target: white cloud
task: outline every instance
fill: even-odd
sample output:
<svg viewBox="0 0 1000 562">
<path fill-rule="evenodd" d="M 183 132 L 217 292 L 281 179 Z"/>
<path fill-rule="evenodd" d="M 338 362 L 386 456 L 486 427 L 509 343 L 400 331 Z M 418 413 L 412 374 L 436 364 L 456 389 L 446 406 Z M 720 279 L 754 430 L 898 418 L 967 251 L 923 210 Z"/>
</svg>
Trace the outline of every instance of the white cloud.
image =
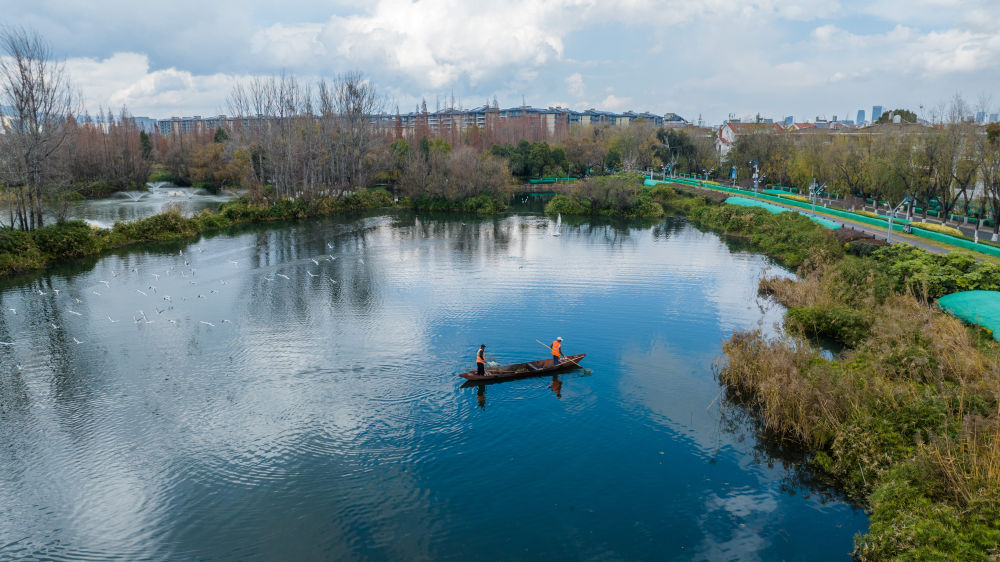
<svg viewBox="0 0 1000 562">
<path fill-rule="evenodd" d="M 224 111 L 223 105 L 235 81 L 234 76 L 224 74 L 198 75 L 174 68 L 151 70 L 148 55 L 133 53 L 116 53 L 107 59 L 76 58 L 67 60 L 66 65 L 75 85 L 81 90 L 86 107 L 93 113 L 101 106 L 116 111 L 125 105 L 133 115 L 151 115 L 155 117 L 164 117 L 172 115 L 212 114 Z"/>
<path fill-rule="evenodd" d="M 566 82 L 569 93 L 578 98 L 582 98 L 585 94 L 586 90 L 582 75 L 578 72 L 566 78 L 565 82 Z"/>
<path fill-rule="evenodd" d="M 599 107 L 606 110 L 617 111 L 627 109 L 632 99 L 628 97 L 619 97 L 613 94 L 609 94 L 605 99 L 600 102 Z"/>
</svg>

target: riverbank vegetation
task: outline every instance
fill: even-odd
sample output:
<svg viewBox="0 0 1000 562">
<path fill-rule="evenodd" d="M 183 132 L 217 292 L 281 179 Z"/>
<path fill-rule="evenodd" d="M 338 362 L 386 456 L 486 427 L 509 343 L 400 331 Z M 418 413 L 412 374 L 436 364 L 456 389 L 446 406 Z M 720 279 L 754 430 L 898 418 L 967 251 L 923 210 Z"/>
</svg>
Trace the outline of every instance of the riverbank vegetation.
<svg viewBox="0 0 1000 562">
<path fill-rule="evenodd" d="M 361 191 L 344 197 L 264 203 L 243 199 L 223 203 L 216 212 L 208 210 L 190 217 L 186 216 L 176 207 L 148 218 L 125 222 L 116 222 L 111 229 L 94 228 L 82 221 L 68 221 L 28 231 L 0 229 L 0 276 L 8 276 L 43 268 L 58 261 L 102 254 L 109 250 L 136 243 L 171 240 L 190 239 L 207 232 L 238 225 L 328 216 L 341 213 L 359 212 L 393 205 L 392 197 L 383 189 Z"/>
<path fill-rule="evenodd" d="M 663 216 L 664 211 L 661 203 L 674 195 L 673 189 L 665 185 L 650 187 L 643 185 L 643 175 L 636 173 L 620 173 L 615 175 L 591 177 L 567 186 L 562 193 L 554 196 L 545 207 L 545 213 L 554 214 L 626 217 L 629 218 L 654 218 Z"/>
<path fill-rule="evenodd" d="M 1000 556 L 1000 363 L 1000 347 L 987 331 L 967 325 L 935 308 L 934 299 L 958 290 L 1000 288 L 1000 267 L 959 255 L 934 255 L 907 245 L 888 246 L 861 239 L 843 242 L 846 233 L 828 231 L 796 213 L 771 214 L 758 210 L 718 204 L 706 198 L 682 193 L 667 203 L 703 225 L 745 238 L 799 270 L 796 279 L 763 279 L 759 291 L 788 306 L 782 334 L 769 338 L 760 330 L 738 331 L 724 345 L 725 361 L 718 373 L 730 403 L 750 413 L 762 438 L 809 451 L 801 469 L 812 479 L 838 488 L 870 510 L 870 531 L 856 540 L 855 555 L 861 559 L 986 559 Z M 822 357 L 816 342 L 821 338 L 844 348 L 833 360 Z"/>
</svg>

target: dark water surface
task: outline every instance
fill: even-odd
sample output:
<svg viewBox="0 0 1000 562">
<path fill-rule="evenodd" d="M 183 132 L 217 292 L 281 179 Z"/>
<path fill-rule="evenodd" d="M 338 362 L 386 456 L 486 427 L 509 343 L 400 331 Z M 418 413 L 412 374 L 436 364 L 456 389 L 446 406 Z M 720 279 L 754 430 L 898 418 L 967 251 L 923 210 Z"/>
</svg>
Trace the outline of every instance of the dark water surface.
<svg viewBox="0 0 1000 562">
<path fill-rule="evenodd" d="M 0 558 L 217 560 L 376 559 L 669 559 L 808 560 L 847 558 L 854 534 L 868 528 L 864 513 L 800 487 L 781 463 L 758 462 L 753 435 L 720 422 L 719 388 L 711 370 L 722 340 L 735 329 L 757 326 L 773 329 L 782 309 L 754 295 L 762 270 L 783 271 L 758 254 L 734 251 L 715 235 L 698 231 L 679 218 L 648 225 L 563 224 L 561 237 L 551 236 L 551 221 L 530 215 L 487 220 L 398 216 L 292 224 L 219 235 L 190 244 L 134 249 L 6 287 L 0 296 Z M 549 353 L 537 343 L 563 336 L 565 353 L 588 353 L 583 365 L 592 370 L 465 389 L 454 373 L 470 369 L 480 342 L 501 364 L 543 358 Z"/>
</svg>

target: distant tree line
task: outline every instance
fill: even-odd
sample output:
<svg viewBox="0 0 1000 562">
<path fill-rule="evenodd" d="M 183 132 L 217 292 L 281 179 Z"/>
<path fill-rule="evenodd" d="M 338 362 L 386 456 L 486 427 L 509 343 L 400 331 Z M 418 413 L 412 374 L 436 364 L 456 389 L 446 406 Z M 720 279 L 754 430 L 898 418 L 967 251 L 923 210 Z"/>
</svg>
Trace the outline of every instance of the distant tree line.
<svg viewBox="0 0 1000 562">
<path fill-rule="evenodd" d="M 371 82 L 358 73 L 342 74 L 333 80 L 305 83 L 287 74 L 252 78 L 235 84 L 228 99 L 229 120 L 223 128 L 168 134 L 141 132 L 126 109 L 102 112 L 94 118 L 83 112 L 62 64 L 55 61 L 46 43 L 37 34 L 21 29 L 6 29 L 0 38 L 0 104 L 12 109 L 3 117 L 0 138 L 0 187 L 7 204 L 7 225 L 27 231 L 65 218 L 69 201 L 82 195 L 95 196 L 117 190 L 142 189 L 147 181 L 164 180 L 211 189 L 238 189 L 256 202 L 336 198 L 368 188 L 383 187 L 413 201 L 442 200 L 454 202 L 483 195 L 499 200 L 518 182 L 540 177 L 601 176 L 621 171 L 650 170 L 725 179 L 735 167 L 740 181 L 747 182 L 755 164 L 767 184 L 795 185 L 803 189 L 814 181 L 833 194 L 896 202 L 909 196 L 909 212 L 969 213 L 997 217 L 1000 213 L 1000 132 L 995 124 L 987 129 L 966 120 L 970 110 L 958 96 L 935 126 L 917 125 L 914 112 L 898 109 L 886 113 L 900 115 L 902 123 L 842 132 L 815 129 L 795 132 L 754 132 L 738 136 L 725 158 L 719 158 L 714 131 L 692 127 L 670 130 L 639 120 L 624 126 L 602 124 L 551 130 L 538 121 L 518 118 L 432 132 L 426 102 L 417 107 L 418 121 L 413 129 L 373 122 L 372 115 L 385 115 L 385 103 Z"/>
</svg>

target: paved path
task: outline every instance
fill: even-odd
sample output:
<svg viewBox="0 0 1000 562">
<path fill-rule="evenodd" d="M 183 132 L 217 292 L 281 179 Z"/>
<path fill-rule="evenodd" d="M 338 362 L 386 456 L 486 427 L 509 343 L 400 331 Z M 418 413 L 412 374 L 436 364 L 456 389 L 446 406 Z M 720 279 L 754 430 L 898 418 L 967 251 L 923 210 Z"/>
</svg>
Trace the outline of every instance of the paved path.
<svg viewBox="0 0 1000 562">
<path fill-rule="evenodd" d="M 818 209 L 815 214 L 823 218 L 842 225 L 847 228 L 867 233 L 877 239 L 886 240 L 888 235 L 888 228 L 883 228 L 865 223 L 855 221 L 824 213 Z M 911 235 L 904 234 L 901 226 L 893 226 L 892 243 L 906 243 L 936 254 L 947 254 L 952 250 L 929 243 L 925 240 Z M 678 184 L 693 189 L 711 191 L 731 196 L 743 197 L 749 199 L 754 199 L 752 197 L 714 189 L 708 186 L 696 186 L 684 184 Z M 767 199 L 767 203 L 786 208 L 796 212 L 810 212 L 799 207 L 780 203 Z"/>
</svg>

